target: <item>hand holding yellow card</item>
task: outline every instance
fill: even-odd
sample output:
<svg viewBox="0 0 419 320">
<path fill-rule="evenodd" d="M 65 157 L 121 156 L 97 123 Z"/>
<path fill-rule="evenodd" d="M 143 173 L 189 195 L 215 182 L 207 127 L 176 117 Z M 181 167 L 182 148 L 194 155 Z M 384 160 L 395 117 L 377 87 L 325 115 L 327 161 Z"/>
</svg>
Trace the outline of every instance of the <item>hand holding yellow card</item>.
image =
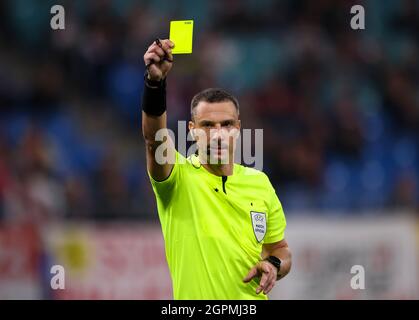
<svg viewBox="0 0 419 320">
<path fill-rule="evenodd" d="M 172 54 L 188 54 L 192 53 L 193 33 L 193 20 L 184 20 L 180 21 L 170 21 L 170 32 L 169 39 L 173 42 L 175 46 L 172 50 Z"/>
</svg>

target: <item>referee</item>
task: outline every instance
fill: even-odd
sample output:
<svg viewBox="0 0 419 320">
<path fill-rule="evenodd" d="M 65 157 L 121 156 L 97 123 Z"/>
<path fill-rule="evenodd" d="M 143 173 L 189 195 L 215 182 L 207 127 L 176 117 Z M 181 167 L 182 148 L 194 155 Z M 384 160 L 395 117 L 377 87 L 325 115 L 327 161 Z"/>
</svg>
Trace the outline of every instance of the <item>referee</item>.
<svg viewBox="0 0 419 320">
<path fill-rule="evenodd" d="M 177 151 L 171 138 L 161 141 L 155 137 L 159 130 L 167 131 L 166 94 L 166 77 L 173 64 L 171 49 L 174 45 L 169 39 L 154 41 L 143 56 L 147 69 L 142 100 L 142 130 L 146 147 L 147 169 L 156 198 L 159 217 L 165 242 L 166 255 L 173 283 L 174 299 L 265 299 L 277 281 L 285 276 L 291 269 L 291 254 L 284 236 L 286 221 L 281 204 L 268 178 L 263 172 L 233 163 L 234 143 L 240 130 L 239 105 L 235 97 L 220 89 L 207 89 L 197 94 L 192 101 L 189 128 L 198 146 L 198 154 L 186 158 Z M 163 162 L 157 156 L 162 154 L 157 152 L 164 142 L 166 146 L 167 161 Z"/>
</svg>

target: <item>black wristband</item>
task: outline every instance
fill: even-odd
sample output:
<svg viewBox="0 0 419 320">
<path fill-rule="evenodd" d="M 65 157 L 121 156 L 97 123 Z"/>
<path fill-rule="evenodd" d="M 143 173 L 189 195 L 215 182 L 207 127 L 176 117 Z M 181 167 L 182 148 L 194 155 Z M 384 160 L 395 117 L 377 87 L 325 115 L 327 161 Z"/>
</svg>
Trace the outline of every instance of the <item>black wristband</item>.
<svg viewBox="0 0 419 320">
<path fill-rule="evenodd" d="M 160 81 L 152 81 L 147 78 L 147 73 L 145 73 L 144 80 L 144 85 L 142 99 L 142 109 L 146 114 L 154 116 L 161 116 L 166 110 L 166 80 L 164 79 Z"/>
</svg>

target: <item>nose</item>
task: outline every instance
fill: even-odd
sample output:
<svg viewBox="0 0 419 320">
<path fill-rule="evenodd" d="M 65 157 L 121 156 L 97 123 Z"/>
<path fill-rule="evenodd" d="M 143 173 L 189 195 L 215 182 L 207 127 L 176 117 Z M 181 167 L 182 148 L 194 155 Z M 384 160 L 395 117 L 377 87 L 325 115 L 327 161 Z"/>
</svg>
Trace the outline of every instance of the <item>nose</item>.
<svg viewBox="0 0 419 320">
<path fill-rule="evenodd" d="M 211 139 L 216 140 L 222 140 L 225 134 L 226 129 L 222 128 L 220 124 L 218 124 L 213 128 L 211 129 L 212 133 L 211 135 Z"/>
</svg>

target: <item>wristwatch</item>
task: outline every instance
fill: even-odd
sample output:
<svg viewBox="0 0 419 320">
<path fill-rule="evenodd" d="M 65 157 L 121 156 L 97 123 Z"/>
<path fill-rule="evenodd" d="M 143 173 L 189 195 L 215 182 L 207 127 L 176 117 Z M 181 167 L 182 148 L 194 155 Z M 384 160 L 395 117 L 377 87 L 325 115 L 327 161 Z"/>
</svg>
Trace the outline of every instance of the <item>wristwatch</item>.
<svg viewBox="0 0 419 320">
<path fill-rule="evenodd" d="M 269 262 L 277 268 L 277 281 L 280 277 L 280 273 L 281 260 L 275 256 L 270 256 L 264 259 L 264 260 Z"/>
</svg>

